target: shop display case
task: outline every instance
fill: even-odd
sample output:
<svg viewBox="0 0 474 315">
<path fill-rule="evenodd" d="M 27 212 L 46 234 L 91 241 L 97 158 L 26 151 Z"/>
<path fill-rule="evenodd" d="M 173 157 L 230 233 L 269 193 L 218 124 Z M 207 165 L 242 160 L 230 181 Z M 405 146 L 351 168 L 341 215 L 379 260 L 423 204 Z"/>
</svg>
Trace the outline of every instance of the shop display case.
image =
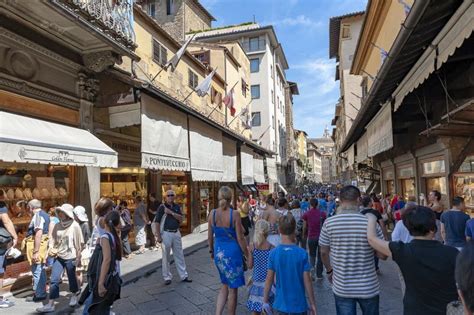
<svg viewBox="0 0 474 315">
<path fill-rule="evenodd" d="M 474 173 L 459 173 L 454 175 L 453 180 L 454 181 L 453 186 L 454 192 L 453 196 L 460 196 L 464 198 L 467 210 L 472 217 L 474 217 Z"/>
</svg>

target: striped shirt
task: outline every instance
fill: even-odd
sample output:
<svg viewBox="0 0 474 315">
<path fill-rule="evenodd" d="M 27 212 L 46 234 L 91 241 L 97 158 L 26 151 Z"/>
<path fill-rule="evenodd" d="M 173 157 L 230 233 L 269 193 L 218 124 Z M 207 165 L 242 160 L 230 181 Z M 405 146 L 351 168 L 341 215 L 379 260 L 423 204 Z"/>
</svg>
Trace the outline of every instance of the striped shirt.
<svg viewBox="0 0 474 315">
<path fill-rule="evenodd" d="M 347 298 L 371 298 L 379 294 L 379 284 L 375 269 L 374 260 L 374 251 L 367 241 L 367 228 L 368 220 L 366 216 L 359 213 L 357 209 L 353 210 L 343 210 L 338 214 L 327 219 L 324 224 L 320 235 L 319 244 L 322 246 L 329 246 L 331 262 L 333 267 L 333 291 L 336 296 Z M 382 232 L 379 226 L 377 226 L 377 233 L 379 238 L 383 238 Z"/>
</svg>

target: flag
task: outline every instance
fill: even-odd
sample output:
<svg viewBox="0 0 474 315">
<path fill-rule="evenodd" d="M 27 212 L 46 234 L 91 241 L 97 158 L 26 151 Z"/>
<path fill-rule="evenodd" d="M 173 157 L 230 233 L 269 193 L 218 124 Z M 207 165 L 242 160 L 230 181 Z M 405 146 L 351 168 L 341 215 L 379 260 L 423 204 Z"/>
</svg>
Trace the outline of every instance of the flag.
<svg viewBox="0 0 474 315">
<path fill-rule="evenodd" d="M 195 88 L 195 92 L 201 97 L 202 97 L 208 94 L 211 87 L 212 79 L 215 73 L 217 68 L 216 68 Z"/>
<path fill-rule="evenodd" d="M 398 1 L 398 2 L 403 5 L 405 14 L 406 16 L 410 13 L 411 9 L 411 6 L 406 3 L 405 1 L 401 0 Z"/>
<path fill-rule="evenodd" d="M 234 108 L 233 92 L 234 88 L 232 88 L 226 95 L 223 100 L 224 104 L 230 109 L 231 116 L 234 116 L 236 111 L 235 106 Z"/>
<path fill-rule="evenodd" d="M 240 112 L 239 116 L 239 120 L 240 119 L 245 130 L 246 129 L 250 129 L 252 128 L 251 123 L 251 117 L 249 117 L 249 112 L 248 107 L 246 107 Z"/>
<path fill-rule="evenodd" d="M 387 51 L 382 48 L 380 48 L 381 58 L 382 64 L 383 64 L 385 60 L 388 56 L 389 55 Z"/>
<path fill-rule="evenodd" d="M 169 61 L 164 67 L 167 70 L 171 65 L 171 70 L 173 71 L 176 69 L 177 65 L 182 57 L 186 51 L 187 47 L 193 39 L 195 35 L 194 33 L 193 36 L 191 36 L 177 52 Z"/>
</svg>

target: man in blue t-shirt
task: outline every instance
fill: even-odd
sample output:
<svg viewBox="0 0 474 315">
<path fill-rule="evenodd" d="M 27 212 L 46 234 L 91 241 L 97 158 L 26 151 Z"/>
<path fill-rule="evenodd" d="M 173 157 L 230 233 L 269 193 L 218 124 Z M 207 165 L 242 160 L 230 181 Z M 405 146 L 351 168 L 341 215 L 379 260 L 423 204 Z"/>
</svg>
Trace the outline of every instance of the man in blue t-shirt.
<svg viewBox="0 0 474 315">
<path fill-rule="evenodd" d="M 276 278 L 276 289 L 275 300 L 273 304 L 273 308 L 276 314 L 307 314 L 308 310 L 312 314 L 316 314 L 316 308 L 313 289 L 310 274 L 311 267 L 308 260 L 308 256 L 305 250 L 297 246 L 294 241 L 295 235 L 296 222 L 293 216 L 282 216 L 279 220 L 279 231 L 281 235 L 281 244 L 270 252 L 268 271 L 264 291 L 264 308 L 268 313 L 272 313 L 268 303 L 270 289 Z M 309 308 L 305 296 L 305 290 L 310 303 Z"/>
<path fill-rule="evenodd" d="M 466 224 L 466 228 L 465 232 L 466 240 L 469 241 L 474 239 L 474 219 L 470 219 Z"/>
<path fill-rule="evenodd" d="M 327 214 L 327 204 L 326 197 L 325 193 L 320 193 L 318 199 L 318 201 L 319 209 Z"/>
<path fill-rule="evenodd" d="M 441 235 L 444 241 L 445 245 L 455 247 L 460 250 L 463 248 L 466 243 L 465 230 L 467 221 L 471 218 L 464 212 L 465 208 L 464 198 L 458 196 L 453 198 L 453 209 L 443 212 L 440 219 L 441 223 Z"/>
</svg>

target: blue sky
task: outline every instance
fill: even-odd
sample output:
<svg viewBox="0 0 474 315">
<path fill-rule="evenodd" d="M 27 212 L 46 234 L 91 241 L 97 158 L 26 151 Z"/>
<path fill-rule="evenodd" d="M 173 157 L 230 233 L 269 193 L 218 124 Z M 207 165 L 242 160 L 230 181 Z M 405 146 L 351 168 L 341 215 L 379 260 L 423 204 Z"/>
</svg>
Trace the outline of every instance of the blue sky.
<svg viewBox="0 0 474 315">
<path fill-rule="evenodd" d="M 254 16 L 256 21 L 261 25 L 271 24 L 275 27 L 278 39 L 282 43 L 290 68 L 287 73 L 287 79 L 298 83 L 300 95 L 294 97 L 294 128 L 306 131 L 311 138 L 321 136 L 326 126 L 330 128 L 335 105 L 339 97 L 339 82 L 334 82 L 335 68 L 335 60 L 330 60 L 328 56 L 329 37 L 328 33 L 329 17 L 341 15 L 356 11 L 365 10 L 367 0 L 203 0 L 199 1 L 218 19 L 212 26 L 215 27 L 252 21 Z"/>
</svg>

